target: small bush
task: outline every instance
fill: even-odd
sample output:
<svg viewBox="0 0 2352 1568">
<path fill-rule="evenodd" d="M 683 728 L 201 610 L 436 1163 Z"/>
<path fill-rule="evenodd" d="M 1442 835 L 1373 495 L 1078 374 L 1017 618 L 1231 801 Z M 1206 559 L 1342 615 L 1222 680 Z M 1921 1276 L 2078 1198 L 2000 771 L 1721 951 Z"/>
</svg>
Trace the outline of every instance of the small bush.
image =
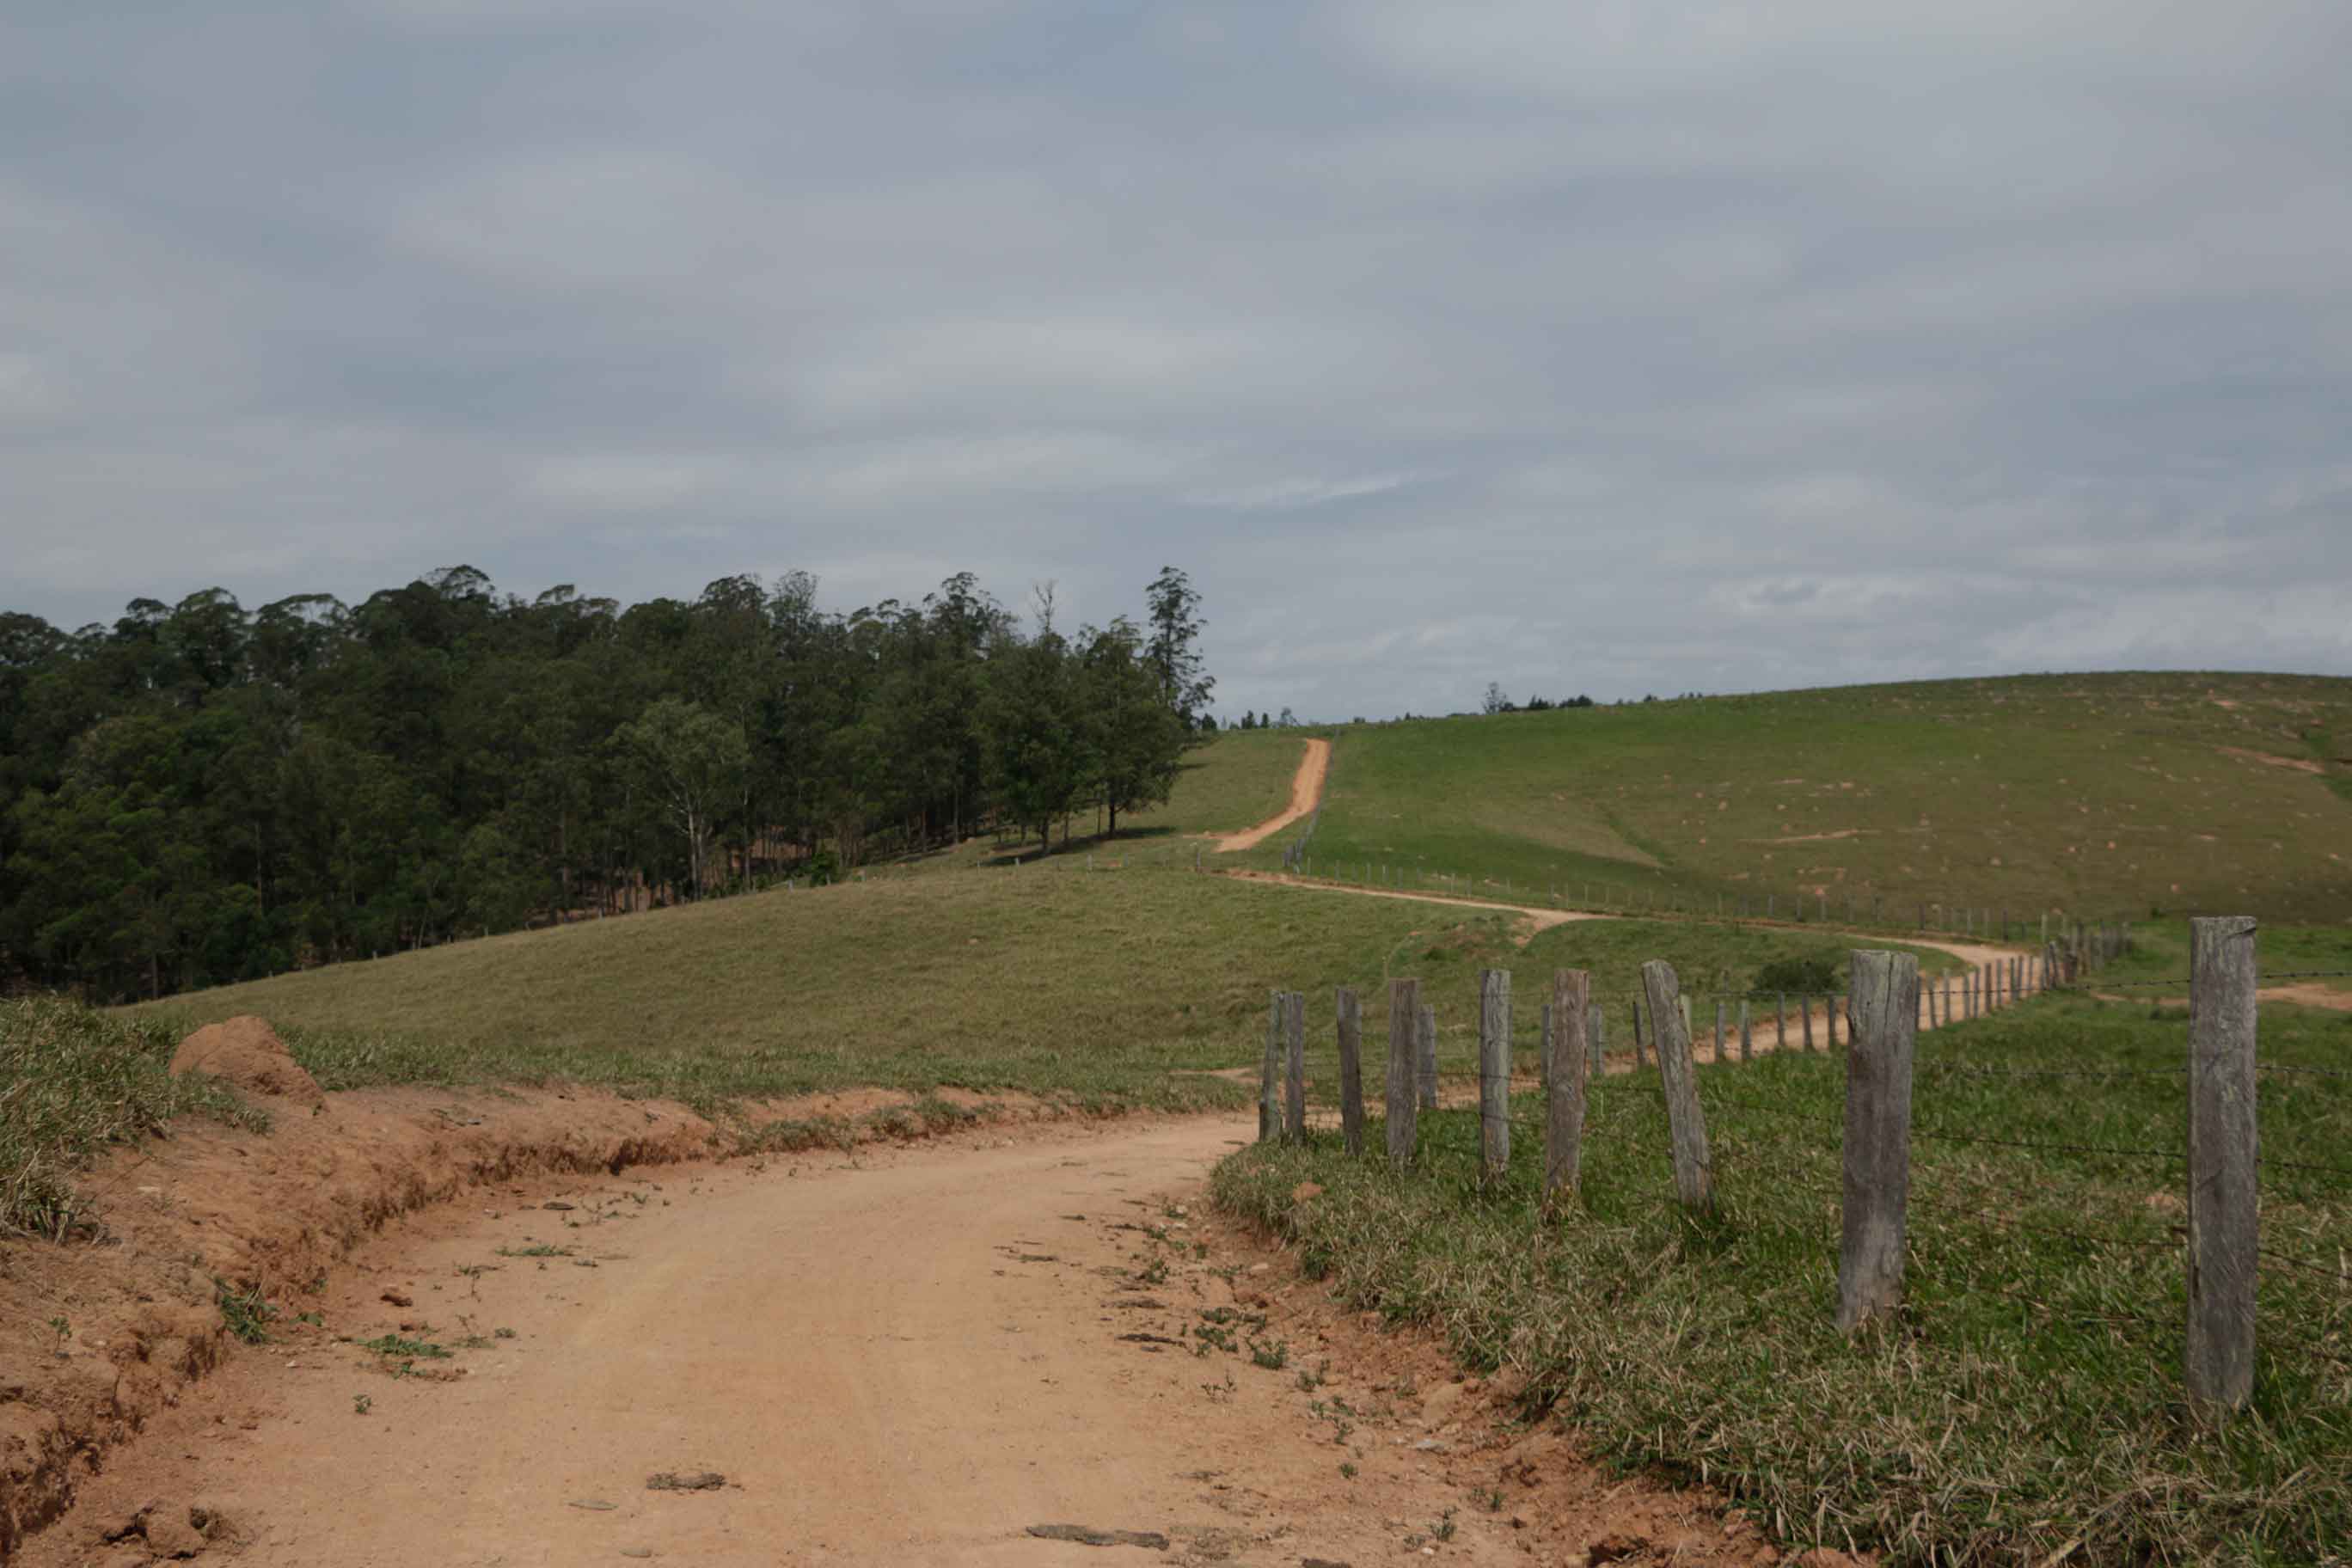
<svg viewBox="0 0 2352 1568">
<path fill-rule="evenodd" d="M 0 1235 L 34 1235 L 60 1239 L 82 1223 L 83 1205 L 71 1179 L 100 1149 L 155 1133 L 174 1115 L 201 1112 L 257 1131 L 268 1128 L 268 1118 L 211 1079 L 173 1079 L 166 1069 L 178 1036 L 166 1019 L 110 1016 L 60 998 L 35 996 L 0 1000 Z"/>
<path fill-rule="evenodd" d="M 1761 993 L 1785 992 L 1793 994 L 1817 994 L 1835 993 L 1843 988 L 1843 977 L 1838 964 L 1826 955 L 1808 955 L 1781 958 L 1766 963 L 1756 972 L 1752 990 Z"/>
</svg>

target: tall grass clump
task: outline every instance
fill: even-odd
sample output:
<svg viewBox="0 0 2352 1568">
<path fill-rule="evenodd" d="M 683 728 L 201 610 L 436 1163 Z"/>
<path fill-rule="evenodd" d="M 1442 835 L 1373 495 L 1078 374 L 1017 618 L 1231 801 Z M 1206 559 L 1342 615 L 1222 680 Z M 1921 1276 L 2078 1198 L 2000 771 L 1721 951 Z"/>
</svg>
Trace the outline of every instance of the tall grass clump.
<svg viewBox="0 0 2352 1568">
<path fill-rule="evenodd" d="M 267 1117 L 213 1079 L 172 1078 L 167 1070 L 177 1036 L 163 1019 L 115 1016 L 52 996 L 0 998 L 0 1235 L 63 1238 L 80 1224 L 88 1208 L 73 1180 L 99 1151 L 157 1132 L 175 1114 L 201 1113 L 258 1131 L 267 1127 Z"/>
</svg>

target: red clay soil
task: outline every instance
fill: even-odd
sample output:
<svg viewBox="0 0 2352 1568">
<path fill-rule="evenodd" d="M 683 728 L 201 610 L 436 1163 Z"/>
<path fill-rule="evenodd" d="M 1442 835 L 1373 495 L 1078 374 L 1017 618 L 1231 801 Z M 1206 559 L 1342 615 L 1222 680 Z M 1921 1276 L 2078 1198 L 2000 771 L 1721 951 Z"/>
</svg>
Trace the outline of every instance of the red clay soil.
<svg viewBox="0 0 2352 1568">
<path fill-rule="evenodd" d="M 1434 1557 L 1465 1563 L 1769 1564 L 1780 1554 L 1714 1500 L 1594 1468 L 1556 1426 L 1518 1423 L 1507 1387 L 1459 1380 L 1441 1345 L 1341 1309 L 1260 1239 L 1204 1214 L 1205 1173 L 1249 1129 L 1231 1117 L 1042 1124 L 898 1147 L 614 1173 L 614 1155 L 667 1158 L 707 1146 L 709 1129 L 667 1110 L 591 1100 L 515 1104 L 425 1096 L 331 1100 L 317 1128 L 177 1139 L 121 1179 L 162 1189 L 146 1206 L 123 1198 L 122 1245 L 168 1277 L 168 1248 L 193 1244 L 285 1282 L 287 1310 L 262 1348 L 224 1343 L 204 1321 L 202 1269 L 174 1298 L 180 1315 L 131 1339 L 121 1313 L 67 1346 L 94 1392 L 142 1377 L 147 1436 L 107 1459 L 71 1467 L 81 1505 L 23 1547 L 23 1568 L 131 1568 L 175 1552 L 273 1565 L 550 1564 L 638 1558 L 697 1563 L 1108 1563 L 1122 1560 L 1270 1565 Z M 317 1233 L 299 1241 L 253 1206 L 262 1197 L 309 1212 Z M 444 1345 L 447 1360 L 361 1343 L 382 1334 Z M 1284 1366 L 1256 1365 L 1249 1341 L 1285 1345 Z M 185 1385 L 186 1361 L 219 1365 L 201 1386 Z M 1223 1316 L 1234 1350 L 1201 1339 Z M 393 1218 L 435 1196 L 467 1198 Z"/>
<path fill-rule="evenodd" d="M 398 1217 L 498 1183 L 710 1158 L 731 1142 L 722 1130 L 676 1103 L 578 1091 L 374 1090 L 323 1097 L 290 1083 L 294 1096 L 256 1100 L 273 1113 L 273 1130 L 259 1136 L 191 1119 L 175 1123 L 169 1137 L 115 1152 L 86 1179 L 101 1227 L 95 1242 L 0 1241 L 0 1560 L 67 1508 L 120 1446 L 241 1348 L 231 1335 L 217 1296 L 253 1291 L 279 1310 L 268 1331 L 283 1335 L 341 1261 Z M 772 1104 L 759 1118 L 847 1121 L 908 1100 L 887 1091 L 861 1090 Z M 1006 1102 L 994 1110 L 1021 1115 L 1034 1104 Z"/>
</svg>

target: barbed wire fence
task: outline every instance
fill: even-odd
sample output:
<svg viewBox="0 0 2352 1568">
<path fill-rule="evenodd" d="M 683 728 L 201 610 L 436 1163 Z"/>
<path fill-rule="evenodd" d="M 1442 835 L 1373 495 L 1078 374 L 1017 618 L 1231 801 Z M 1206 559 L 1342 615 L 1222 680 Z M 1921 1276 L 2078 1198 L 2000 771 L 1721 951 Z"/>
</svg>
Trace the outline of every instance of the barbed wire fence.
<svg viewBox="0 0 2352 1568">
<path fill-rule="evenodd" d="M 1349 987 L 1338 991 L 1339 1092 L 1309 1105 L 1303 994 L 1276 994 L 1261 1079 L 1262 1138 L 1339 1137 L 1352 1155 L 1365 1154 L 1367 1078 L 1383 1079 L 1388 1163 L 1402 1174 L 1415 1164 L 1421 1112 L 1476 1108 L 1481 1180 L 1502 1179 L 1515 1144 L 1539 1146 L 1545 1198 L 1577 1185 L 1590 1098 L 1610 1079 L 1664 1109 L 1675 1203 L 1703 1214 L 1717 1205 L 1708 1133 L 1752 1141 L 1751 1121 L 1840 1172 L 1836 1184 L 1782 1171 L 1775 1174 L 1834 1205 L 1841 1224 L 1837 1321 L 1846 1330 L 1900 1310 L 1913 1213 L 1943 1237 L 2027 1237 L 2036 1247 L 2181 1256 L 2188 1299 L 2182 1377 L 2200 1406 L 2237 1409 L 2252 1393 L 2257 1280 L 2277 1274 L 2333 1282 L 2342 1297 L 2317 1321 L 2268 1318 L 2262 1333 L 2276 1346 L 2348 1364 L 2343 1334 L 2352 1324 L 2352 1243 L 2311 1226 L 2341 1220 L 2352 1198 L 2352 1161 L 2260 1153 L 2254 1128 L 2261 1092 L 2351 1094 L 2352 1068 L 2268 1059 L 2259 1048 L 2257 991 L 2263 981 L 2352 978 L 2352 971 L 2298 971 L 2259 976 L 2250 917 L 2192 920 L 2189 975 L 2093 984 L 2098 963 L 2125 948 L 2093 929 L 2072 954 L 2055 948 L 1929 984 L 1910 953 L 1856 952 L 1851 987 L 1829 998 L 1732 989 L 1685 996 L 1672 964 L 1645 963 L 1640 994 L 1613 1010 L 1629 1027 L 1625 1050 L 1611 1047 L 1609 1013 L 1580 970 L 1556 973 L 1528 1052 L 1513 1037 L 1510 972 L 1483 971 L 1475 1019 L 1441 1030 L 1415 980 L 1391 980 L 1386 1072 L 1362 1063 L 1361 1002 Z M 1998 1059 L 1957 1035 L 1922 1044 L 1921 1036 L 2029 998 L 2053 991 L 2144 990 L 2187 997 L 2186 1053 L 2179 1067 Z M 2178 1085 L 2186 1116 L 2177 1143 L 2024 1135 L 2028 1129 L 1970 1124 L 1963 1085 L 1990 1092 L 2000 1081 L 2056 1093 L 2063 1107 L 2103 1089 L 2146 1094 L 2156 1082 Z M 2161 1183 L 2163 1234 L 2137 1236 L 2019 1213 L 2018 1189 L 1983 1173 L 2019 1155 L 2149 1172 Z M 1779 1104 L 1742 1090 L 1743 1074 L 1694 1070 L 1751 1061 L 1772 1051 L 1843 1053 L 1843 1118 Z M 1981 1152 L 1979 1163 L 1913 1163 L 1913 1143 Z M 2103 1304 L 2094 1316 L 2182 1332 L 2182 1322 Z M 2259 1213 L 2263 1200 L 2292 1206 L 2266 1235 Z"/>
</svg>

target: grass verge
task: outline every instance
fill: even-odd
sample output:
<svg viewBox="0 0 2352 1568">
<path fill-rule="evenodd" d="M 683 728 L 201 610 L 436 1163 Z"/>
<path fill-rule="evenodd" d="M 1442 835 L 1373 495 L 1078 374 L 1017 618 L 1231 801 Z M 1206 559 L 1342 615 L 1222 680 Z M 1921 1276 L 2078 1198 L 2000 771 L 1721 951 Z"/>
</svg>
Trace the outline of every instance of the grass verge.
<svg viewBox="0 0 2352 1568">
<path fill-rule="evenodd" d="M 200 1113 L 258 1131 L 267 1127 L 267 1116 L 211 1079 L 173 1079 L 166 1069 L 181 1033 L 162 1018 L 103 1015 L 53 997 L 0 999 L 0 1234 L 61 1237 L 75 1229 L 85 1208 L 75 1188 L 74 1176 L 100 1149 L 153 1134 L 176 1114 Z"/>
<path fill-rule="evenodd" d="M 1688 1220 L 1671 1203 L 1666 1130 L 1654 1072 L 1610 1079 L 1595 1092 L 1580 1198 L 1556 1217 L 1540 1211 L 1538 1105 L 1517 1102 L 1512 1166 L 1498 1183 L 1479 1181 L 1475 1112 L 1425 1115 L 1415 1171 L 1401 1179 L 1318 1133 L 1304 1148 L 1256 1146 L 1223 1163 L 1213 1182 L 1217 1202 L 1283 1236 L 1350 1303 L 1439 1330 L 1473 1367 L 1514 1371 L 1532 1408 L 1549 1408 L 1604 1458 L 1717 1487 L 1792 1543 L 1878 1548 L 1905 1563 L 2124 1562 L 2338 1563 L 2352 1534 L 2352 1180 L 2272 1162 L 2343 1166 L 2352 1138 L 2352 1080 L 2336 1077 L 2352 1058 L 2352 1018 L 2282 1005 L 2263 1008 L 2262 1352 L 2253 1408 L 2226 1426 L 2203 1426 L 2183 1405 L 2182 1172 L 2185 1012 L 2052 998 L 1924 1037 L 1919 1045 L 1906 1308 L 1896 1323 L 1850 1341 L 1833 1329 L 1843 1079 L 1834 1060 L 1798 1055 L 1698 1069 L 1724 1208 L 1712 1222 Z M 2076 1146 L 2074 1151 L 1964 1142 L 1956 1134 Z"/>
</svg>

